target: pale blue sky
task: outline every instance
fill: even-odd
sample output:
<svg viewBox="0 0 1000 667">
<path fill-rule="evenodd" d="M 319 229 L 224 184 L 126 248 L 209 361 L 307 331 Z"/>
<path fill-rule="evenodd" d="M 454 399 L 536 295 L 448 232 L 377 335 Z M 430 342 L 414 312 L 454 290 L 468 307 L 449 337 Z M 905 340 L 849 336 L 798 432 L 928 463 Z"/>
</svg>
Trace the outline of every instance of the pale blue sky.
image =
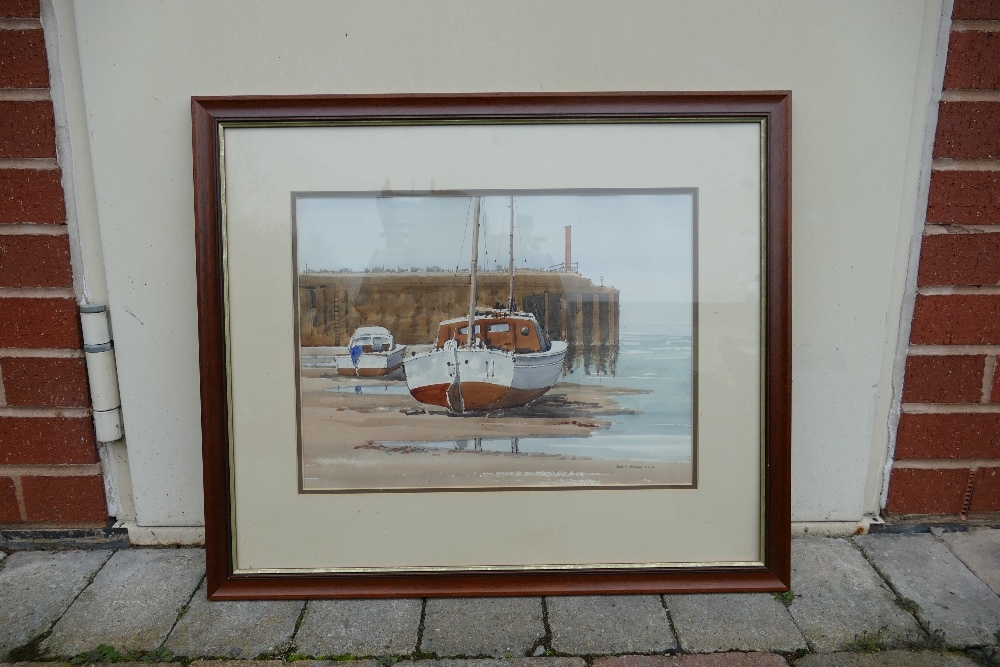
<svg viewBox="0 0 1000 667">
<path fill-rule="evenodd" d="M 515 199 L 515 266 L 519 268 L 546 268 L 564 261 L 564 225 L 572 225 L 572 259 L 584 277 L 619 289 L 622 302 L 690 303 L 692 288 L 692 263 L 693 195 L 684 193 L 565 195 L 547 193 L 539 195 L 516 194 Z M 297 203 L 298 270 L 361 270 L 374 267 L 468 269 L 470 260 L 472 199 L 466 196 L 374 197 L 339 196 L 299 197 Z M 479 265 L 487 269 L 506 268 L 508 260 L 509 197 L 491 195 L 482 198 Z"/>
</svg>

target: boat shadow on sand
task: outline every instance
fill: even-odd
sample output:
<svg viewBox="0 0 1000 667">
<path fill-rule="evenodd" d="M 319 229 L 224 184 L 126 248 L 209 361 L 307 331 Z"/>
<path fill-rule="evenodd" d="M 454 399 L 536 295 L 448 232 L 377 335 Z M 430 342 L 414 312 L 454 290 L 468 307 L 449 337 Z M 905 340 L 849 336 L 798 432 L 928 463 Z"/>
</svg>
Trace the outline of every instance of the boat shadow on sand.
<svg viewBox="0 0 1000 667">
<path fill-rule="evenodd" d="M 393 377 L 376 380 L 315 373 L 313 377 L 330 384 L 321 390 L 314 389 L 303 396 L 304 405 L 322 406 L 365 413 L 393 407 L 409 417 L 418 418 L 425 415 L 446 416 L 456 419 L 510 419 L 523 420 L 546 419 L 601 419 L 610 417 L 640 415 L 641 411 L 624 407 L 615 399 L 619 396 L 649 394 L 651 390 L 600 384 L 583 384 L 568 382 L 559 382 L 545 394 L 524 406 L 487 411 L 469 411 L 458 415 L 445 408 L 421 404 L 410 396 L 405 383 Z"/>
<path fill-rule="evenodd" d="M 423 440 L 408 441 L 371 439 L 354 446 L 354 450 L 377 450 L 389 455 L 444 453 L 448 455 L 474 454 L 492 456 L 516 455 L 567 460 L 589 458 L 542 451 L 531 445 L 525 451 L 520 445 L 543 438 L 587 438 L 595 431 L 611 428 L 614 416 L 635 416 L 642 412 L 621 407 L 612 397 L 616 395 L 650 393 L 649 390 L 564 383 L 555 385 L 550 392 L 527 405 L 503 410 L 471 412 L 456 414 L 444 409 L 421 407 L 400 412 L 408 416 L 438 419 L 445 417 L 456 420 L 450 423 L 463 424 L 462 429 L 470 427 L 469 435 L 457 435 L 433 441 Z M 483 428 L 489 421 L 495 428 Z"/>
<path fill-rule="evenodd" d="M 648 390 L 612 387 L 602 387 L 565 383 L 560 383 L 546 394 L 526 406 L 477 414 L 495 418 L 511 417 L 522 418 L 566 419 L 582 419 L 641 414 L 639 411 L 623 408 L 613 397 L 617 395 L 652 393 Z"/>
</svg>

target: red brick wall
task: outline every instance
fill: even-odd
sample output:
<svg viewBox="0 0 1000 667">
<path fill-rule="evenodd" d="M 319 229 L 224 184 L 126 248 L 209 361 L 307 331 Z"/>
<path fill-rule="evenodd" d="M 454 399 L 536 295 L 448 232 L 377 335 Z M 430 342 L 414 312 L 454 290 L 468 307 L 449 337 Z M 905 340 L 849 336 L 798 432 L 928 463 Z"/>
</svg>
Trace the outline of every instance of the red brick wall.
<svg viewBox="0 0 1000 667">
<path fill-rule="evenodd" d="M 65 204 L 56 154 L 55 127 L 46 53 L 37 0 L 0 0 L 0 525 L 102 525 L 107 518 L 103 483 L 95 443 L 77 307 L 74 296 Z"/>
<path fill-rule="evenodd" d="M 937 126 L 928 205 L 919 263 L 918 289 L 906 363 L 901 413 L 886 509 L 890 515 L 913 514 L 961 515 L 1000 511 L 1000 374 L 996 368 L 1000 349 L 1000 3 L 996 0 L 956 0 Z"/>
</svg>

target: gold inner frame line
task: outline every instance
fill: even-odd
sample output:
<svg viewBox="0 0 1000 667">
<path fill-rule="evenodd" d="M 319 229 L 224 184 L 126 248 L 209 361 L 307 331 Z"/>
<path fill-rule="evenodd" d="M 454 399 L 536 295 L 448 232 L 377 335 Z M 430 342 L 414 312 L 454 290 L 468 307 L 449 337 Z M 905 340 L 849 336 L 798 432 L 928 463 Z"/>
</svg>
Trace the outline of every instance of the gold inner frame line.
<svg viewBox="0 0 1000 667">
<path fill-rule="evenodd" d="M 235 575 L 266 574 L 325 574 L 490 571 L 520 572 L 546 570 L 616 570 L 724 567 L 747 568 L 765 566 L 766 510 L 766 459 L 765 436 L 767 399 L 765 376 L 766 365 L 767 225 L 767 115 L 749 115 L 736 116 L 568 116 L 553 118 L 541 116 L 472 118 L 368 118 L 327 120 L 217 121 L 219 220 L 226 386 L 228 478 L 231 505 L 229 511 L 231 539 L 230 551 Z M 760 390 L 759 411 L 760 495 L 759 499 L 760 521 L 759 561 L 650 563 L 622 564 L 562 564 L 518 566 L 430 566 L 355 568 L 288 568 L 244 570 L 238 568 L 235 475 L 235 443 L 234 439 L 229 281 L 228 226 L 226 180 L 225 129 L 232 128 L 391 126 L 448 125 L 608 124 L 685 124 L 689 123 L 753 123 L 758 125 L 760 140 L 760 267 Z M 438 489 L 427 492 L 452 491 Z"/>
</svg>

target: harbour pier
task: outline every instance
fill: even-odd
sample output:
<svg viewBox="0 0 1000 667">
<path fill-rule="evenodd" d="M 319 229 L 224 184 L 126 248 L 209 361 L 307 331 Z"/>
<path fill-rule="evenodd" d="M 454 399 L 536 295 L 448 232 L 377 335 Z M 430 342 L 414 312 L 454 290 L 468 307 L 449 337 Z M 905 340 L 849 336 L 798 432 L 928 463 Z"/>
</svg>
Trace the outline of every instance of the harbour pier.
<svg viewBox="0 0 1000 667">
<path fill-rule="evenodd" d="M 389 329 L 401 344 L 433 344 L 440 321 L 466 315 L 469 285 L 469 271 L 411 271 L 393 272 L 318 272 L 300 274 L 298 284 L 300 345 L 305 346 L 346 346 L 352 332 L 360 326 L 383 326 Z M 522 310 L 533 313 L 552 338 L 580 346 L 617 346 L 619 333 L 619 290 L 594 284 L 591 280 L 571 271 L 524 270 L 516 273 L 514 300 Z M 507 272 L 478 272 L 479 306 L 506 305 L 509 297 L 509 277 Z"/>
</svg>

